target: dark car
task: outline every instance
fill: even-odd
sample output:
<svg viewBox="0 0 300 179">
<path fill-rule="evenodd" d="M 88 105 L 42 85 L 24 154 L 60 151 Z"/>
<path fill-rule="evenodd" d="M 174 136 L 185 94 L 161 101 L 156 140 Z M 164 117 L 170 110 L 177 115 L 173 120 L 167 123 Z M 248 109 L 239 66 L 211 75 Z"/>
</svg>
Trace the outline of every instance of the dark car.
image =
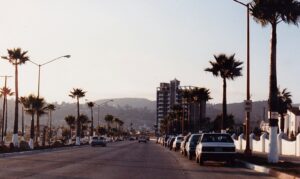
<svg viewBox="0 0 300 179">
<path fill-rule="evenodd" d="M 138 139 L 139 144 L 141 142 L 147 143 L 147 140 L 145 136 L 140 136 Z"/>
<path fill-rule="evenodd" d="M 91 146 L 95 146 L 100 145 L 98 146 L 106 147 L 106 139 L 104 137 L 100 137 L 94 136 L 93 138 L 92 136 Z"/>
<path fill-rule="evenodd" d="M 186 153 L 189 160 L 192 160 L 195 155 L 196 146 L 198 141 L 200 138 L 202 134 L 192 134 L 189 138 L 189 139 L 185 146 Z"/>
</svg>

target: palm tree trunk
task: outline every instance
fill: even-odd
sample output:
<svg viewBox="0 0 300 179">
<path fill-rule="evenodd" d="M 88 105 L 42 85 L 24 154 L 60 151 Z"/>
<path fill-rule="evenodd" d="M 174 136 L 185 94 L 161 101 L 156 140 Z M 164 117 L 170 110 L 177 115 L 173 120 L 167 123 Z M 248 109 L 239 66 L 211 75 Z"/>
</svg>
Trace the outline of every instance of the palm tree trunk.
<svg viewBox="0 0 300 179">
<path fill-rule="evenodd" d="M 281 132 L 284 132 L 284 121 L 285 121 L 284 117 L 284 113 L 279 114 L 281 115 L 280 122 L 280 128 Z"/>
<path fill-rule="evenodd" d="M 18 90 L 18 64 L 16 59 L 15 64 L 15 110 L 14 127 L 12 139 L 12 143 L 13 143 L 15 147 L 18 147 L 18 114 L 19 110 L 18 106 L 19 102 L 18 101 L 19 97 Z"/>
<path fill-rule="evenodd" d="M 76 139 L 76 145 L 80 145 L 80 123 L 79 118 L 80 114 L 79 107 L 79 99 L 77 96 L 77 124 Z"/>
<path fill-rule="evenodd" d="M 6 140 L 7 132 L 7 118 L 8 120 L 7 113 L 8 113 L 7 106 L 7 96 L 5 99 L 5 107 L 6 105 L 5 112 L 5 124 L 4 128 L 5 126 L 4 131 L 4 135 L 5 139 L 3 140 Z"/>
<path fill-rule="evenodd" d="M 221 130 L 225 130 L 225 125 L 224 125 L 227 119 L 227 106 L 226 91 L 227 86 L 226 82 L 226 78 L 223 78 L 223 98 L 222 111 L 222 115 L 221 126 Z"/>
<path fill-rule="evenodd" d="M 32 150 L 34 147 L 33 143 L 34 137 L 34 114 L 32 114 L 31 124 L 30 133 L 30 138 L 29 145 Z"/>
<path fill-rule="evenodd" d="M 22 140 L 24 141 L 25 140 L 24 137 L 24 106 L 22 106 Z"/>
<path fill-rule="evenodd" d="M 93 122 L 94 124 L 93 117 L 93 109 L 91 106 L 91 121 L 92 119 L 91 126 L 91 132 L 90 136 L 93 136 L 94 127 Z"/>
<path fill-rule="evenodd" d="M 2 113 L 3 111 L 2 118 L 2 122 L 1 120 L 2 123 L 1 125 L 2 129 L 1 131 L 2 133 L 1 143 L 2 141 L 4 145 L 4 137 L 3 139 L 4 135 L 4 127 L 5 115 L 6 105 L 5 100 L 6 96 L 4 93 L 3 102 L 3 109 Z"/>
<path fill-rule="evenodd" d="M 52 135 L 52 113 L 50 109 L 49 113 L 50 117 L 49 115 L 50 119 L 49 124 L 49 146 L 51 141 Z"/>
<path fill-rule="evenodd" d="M 37 146 L 39 146 L 39 142 L 40 132 L 40 128 L 39 117 L 39 113 L 37 110 L 36 119 L 37 119 L 36 122 L 36 136 L 34 137 L 36 137 L 35 141 L 36 141 Z"/>
<path fill-rule="evenodd" d="M 269 125 L 271 129 L 270 136 L 270 145 L 269 150 L 268 161 L 271 163 L 278 163 L 278 158 L 277 139 L 278 119 L 278 106 L 277 89 L 277 85 L 276 64 L 276 55 L 277 35 L 276 31 L 277 27 L 277 24 L 273 22 L 272 27 L 271 48 L 270 69 L 269 100 L 269 107 L 270 113 L 269 117 L 270 117 L 269 121 Z"/>
</svg>

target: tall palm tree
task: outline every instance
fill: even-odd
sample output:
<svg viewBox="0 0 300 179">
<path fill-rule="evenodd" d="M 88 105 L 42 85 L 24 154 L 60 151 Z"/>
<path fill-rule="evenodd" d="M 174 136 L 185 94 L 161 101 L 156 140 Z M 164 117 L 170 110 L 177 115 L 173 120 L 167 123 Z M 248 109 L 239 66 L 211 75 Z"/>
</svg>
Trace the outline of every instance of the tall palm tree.
<svg viewBox="0 0 300 179">
<path fill-rule="evenodd" d="M 15 109 L 14 127 L 12 141 L 15 147 L 18 147 L 18 142 L 19 144 L 18 137 L 18 114 L 19 110 L 18 105 L 19 94 L 18 87 L 18 65 L 21 65 L 27 63 L 25 62 L 29 60 L 29 58 L 27 55 L 27 51 L 22 51 L 21 48 L 16 48 L 12 49 L 7 49 L 8 55 L 9 56 L 2 56 L 1 58 L 9 61 L 15 68 Z"/>
<path fill-rule="evenodd" d="M 22 118 L 21 116 L 22 122 L 22 140 L 26 140 L 24 138 L 24 109 L 25 111 L 24 107 L 25 109 L 24 105 L 26 98 L 27 97 L 20 97 L 19 100 L 19 102 L 22 106 L 22 116 L 21 114 Z"/>
<path fill-rule="evenodd" d="M 226 56 L 225 54 L 221 54 L 219 55 L 214 55 L 215 61 L 216 62 L 210 60 L 211 68 L 206 68 L 205 71 L 210 72 L 214 75 L 213 76 L 219 77 L 220 76 L 222 78 L 223 82 L 223 97 L 222 112 L 222 116 L 221 129 L 225 130 L 224 129 L 224 125 L 223 124 L 226 119 L 227 115 L 227 99 L 226 90 L 227 86 L 226 81 L 227 79 L 232 80 L 233 80 L 237 77 L 242 76 L 242 72 L 241 74 L 242 69 L 241 64 L 242 66 L 243 62 L 237 61 L 234 54 L 230 56 Z"/>
<path fill-rule="evenodd" d="M 109 114 L 107 114 L 104 119 L 106 121 L 107 125 L 107 130 L 109 134 L 110 132 L 110 128 L 111 128 L 110 124 L 113 122 L 114 116 Z"/>
<path fill-rule="evenodd" d="M 72 129 L 75 129 L 76 120 L 75 116 L 71 115 L 69 115 L 65 117 L 65 120 L 68 125 L 70 128 L 70 138 L 72 138 Z"/>
<path fill-rule="evenodd" d="M 185 113 L 185 108 L 187 108 L 187 109 L 186 113 L 187 111 L 186 117 L 187 115 L 187 131 L 190 131 L 190 108 L 192 100 L 192 93 L 191 89 L 183 89 L 181 92 L 183 100 L 184 111 Z M 182 122 L 183 124 L 184 127 L 184 121 Z"/>
<path fill-rule="evenodd" d="M 286 88 L 281 91 L 278 88 L 278 111 L 280 115 L 280 122 L 281 132 L 284 132 L 284 116 L 287 112 L 288 109 L 292 108 L 292 101 L 291 97 L 292 97 L 291 93 L 287 91 L 287 89 Z"/>
<path fill-rule="evenodd" d="M 86 92 L 79 88 L 73 88 L 73 91 L 70 91 L 70 95 L 69 96 L 76 99 L 77 103 L 77 123 L 76 138 L 76 145 L 80 145 L 80 123 L 79 118 L 80 114 L 79 103 L 79 99 L 83 97 L 84 97 Z"/>
<path fill-rule="evenodd" d="M 270 23 L 272 29 L 271 42 L 270 68 L 269 85 L 269 107 L 270 115 L 269 125 L 271 129 L 270 134 L 270 144 L 268 158 L 269 163 L 278 163 L 277 135 L 278 123 L 278 109 L 277 86 L 277 71 L 276 67 L 277 49 L 277 25 L 281 22 L 291 24 L 298 25 L 300 18 L 300 3 L 296 0 L 253 0 L 251 4 L 250 3 L 252 16 L 253 16 L 255 21 L 259 23 L 264 27 Z"/>
<path fill-rule="evenodd" d="M 5 141 L 4 136 L 6 139 L 7 123 L 7 96 L 12 96 L 14 94 L 11 90 L 10 88 L 4 87 L 0 89 L 0 96 L 4 97 L 3 98 L 3 108 L 2 121 L 1 125 L 2 127 L 1 132 L 2 130 L 2 139 L 3 143 Z"/>
<path fill-rule="evenodd" d="M 94 127 L 93 112 L 93 108 L 95 104 L 94 102 L 88 102 L 87 104 L 88 106 L 91 110 L 91 126 L 90 137 L 93 136 L 94 131 Z"/>
<path fill-rule="evenodd" d="M 47 104 L 46 109 L 49 113 L 49 134 L 48 139 L 49 141 L 48 142 L 50 146 L 50 141 L 52 137 L 52 113 L 55 109 L 56 111 L 56 106 L 53 104 Z"/>
<path fill-rule="evenodd" d="M 203 130 L 203 125 L 206 115 L 206 102 L 211 99 L 213 99 L 210 97 L 210 93 L 209 89 L 205 88 L 197 88 L 197 87 L 192 90 L 192 91 L 194 102 L 199 103 L 200 105 L 200 112 L 199 121 L 198 121 L 196 129 L 199 130 L 202 128 Z"/>
</svg>

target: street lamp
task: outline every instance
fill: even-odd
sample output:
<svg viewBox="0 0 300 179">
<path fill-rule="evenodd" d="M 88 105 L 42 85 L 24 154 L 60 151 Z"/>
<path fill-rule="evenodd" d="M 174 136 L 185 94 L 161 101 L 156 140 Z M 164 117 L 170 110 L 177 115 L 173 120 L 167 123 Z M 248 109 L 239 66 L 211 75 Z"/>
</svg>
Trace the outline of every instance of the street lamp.
<svg viewBox="0 0 300 179">
<path fill-rule="evenodd" d="M 247 95 L 247 100 L 245 101 L 246 119 L 246 147 L 244 153 L 249 156 L 253 153 L 252 152 L 250 148 L 249 134 L 250 132 L 250 119 L 251 103 L 252 103 L 250 99 L 250 22 L 249 15 L 250 17 L 250 3 L 245 4 L 237 0 L 232 0 L 242 5 L 247 8 L 247 87 L 246 91 Z"/>
<path fill-rule="evenodd" d="M 32 63 L 37 66 L 38 66 L 38 91 L 37 98 L 39 98 L 40 94 L 40 79 L 41 67 L 45 65 L 60 59 L 65 58 L 69 58 L 72 56 L 70 55 L 63 55 L 65 56 L 61 56 L 53 59 L 42 64 L 39 64 L 31 60 L 28 60 Z M 39 138 L 39 115 L 37 115 L 37 123 L 38 121 L 37 128 L 38 126 L 37 133 L 37 138 Z"/>
<path fill-rule="evenodd" d="M 38 63 L 31 61 L 33 60 L 29 60 L 30 62 L 37 66 L 38 66 L 39 69 L 38 74 L 38 93 L 37 97 L 39 98 L 40 90 L 40 79 L 41 67 L 54 61 L 58 60 L 62 58 L 69 58 L 72 56 L 70 55 L 64 55 L 66 56 L 61 56 L 49 61 L 42 64 L 36 64 Z"/>
<path fill-rule="evenodd" d="M 102 106 L 110 102 L 113 102 L 115 100 L 111 99 L 109 100 L 108 100 L 100 104 L 97 104 L 98 108 L 98 126 L 100 126 L 100 106 Z"/>
</svg>

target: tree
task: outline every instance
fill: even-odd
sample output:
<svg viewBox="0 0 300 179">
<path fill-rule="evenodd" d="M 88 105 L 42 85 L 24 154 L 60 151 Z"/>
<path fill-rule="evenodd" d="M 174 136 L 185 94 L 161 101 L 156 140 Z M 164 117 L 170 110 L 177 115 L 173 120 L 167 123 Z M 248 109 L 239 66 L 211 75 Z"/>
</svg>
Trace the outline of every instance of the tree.
<svg viewBox="0 0 300 179">
<path fill-rule="evenodd" d="M 73 91 L 71 91 L 69 96 L 76 99 L 77 103 L 77 123 L 76 138 L 76 145 L 80 145 L 80 123 L 79 118 L 80 114 L 79 101 L 80 98 L 84 97 L 86 92 L 79 88 L 73 88 Z"/>
<path fill-rule="evenodd" d="M 19 96 L 18 85 L 18 65 L 21 65 L 27 63 L 25 62 L 29 60 L 29 58 L 27 55 L 27 51 L 22 51 L 21 48 L 16 48 L 12 49 L 7 49 L 8 55 L 9 56 L 2 56 L 1 58 L 9 61 L 15 68 L 15 110 L 14 127 L 12 141 L 15 147 L 18 147 L 18 142 L 19 144 L 18 137 L 18 114 L 19 110 L 18 105 Z"/>
<path fill-rule="evenodd" d="M 209 89 L 203 88 L 195 88 L 192 90 L 192 94 L 194 101 L 195 102 L 200 104 L 200 116 L 199 121 L 196 128 L 197 130 L 204 129 L 204 127 L 203 125 L 205 121 L 204 121 L 206 117 L 206 102 L 211 99 L 213 99 L 210 97 L 210 93 Z"/>
<path fill-rule="evenodd" d="M 243 62 L 237 61 L 234 54 L 230 56 L 226 56 L 225 54 L 220 54 L 219 56 L 215 55 L 214 54 L 215 62 L 210 60 L 211 68 L 206 68 L 205 71 L 210 72 L 214 75 L 213 76 L 219 77 L 220 76 L 222 78 L 223 82 L 223 95 L 222 114 L 221 129 L 225 129 L 223 123 L 226 119 L 227 115 L 227 101 L 226 90 L 227 86 L 226 81 L 227 79 L 232 80 L 233 80 L 237 77 L 242 76 L 242 72 L 241 74 L 242 69 L 241 64 L 242 66 Z"/>
<path fill-rule="evenodd" d="M 280 118 L 280 122 L 281 132 L 284 132 L 284 116 L 287 112 L 287 110 L 292 108 L 292 101 L 291 97 L 292 97 L 291 93 L 287 91 L 287 89 L 286 88 L 281 91 L 280 90 L 279 88 L 278 90 L 278 94 L 277 92 L 278 98 L 278 111 L 281 117 Z"/>
<path fill-rule="evenodd" d="M 79 136 L 84 137 L 84 134 L 85 130 L 89 129 L 88 128 L 88 123 L 90 123 L 88 116 L 84 114 L 80 114 L 79 118 L 80 126 L 81 135 Z"/>
<path fill-rule="evenodd" d="M 35 99 L 35 103 L 34 107 L 35 107 L 36 116 L 41 116 L 47 114 L 46 101 L 45 102 L 44 98 L 40 97 L 37 96 Z M 37 122 L 36 131 L 37 129 L 36 136 L 36 143 L 37 147 L 39 145 L 40 129 L 40 124 L 39 117 L 37 117 Z"/>
<path fill-rule="evenodd" d="M 110 124 L 113 122 L 114 116 L 109 114 L 107 114 L 104 119 L 106 121 L 107 125 L 107 132 L 110 133 L 110 128 L 111 128 Z"/>
<path fill-rule="evenodd" d="M 295 0 L 253 0 L 251 4 L 250 3 L 252 16 L 253 16 L 255 21 L 259 23 L 264 27 L 270 24 L 272 29 L 271 42 L 270 68 L 269 85 L 269 105 L 270 117 L 269 121 L 270 131 L 270 144 L 268 158 L 269 163 L 277 163 L 278 161 L 277 137 L 278 121 L 278 109 L 277 86 L 277 71 L 276 67 L 277 49 L 277 25 L 281 22 L 298 25 L 299 21 L 300 13 L 300 3 Z"/>
<path fill-rule="evenodd" d="M 40 115 L 44 113 L 44 105 L 45 103 L 44 98 L 39 98 L 34 95 L 30 95 L 27 97 L 23 97 L 21 101 L 25 109 L 25 111 L 26 113 L 31 115 L 32 119 L 31 120 L 30 137 L 29 145 L 32 150 L 34 148 L 33 143 L 35 135 L 34 126 L 34 118 L 35 114 L 40 114 Z"/>
<path fill-rule="evenodd" d="M 75 116 L 71 115 L 69 115 L 65 117 L 65 120 L 68 125 L 70 129 L 70 138 L 72 138 L 72 129 L 75 129 L 76 120 Z"/>
<path fill-rule="evenodd" d="M 50 146 L 50 141 L 52 137 L 52 113 L 55 109 L 56 111 L 56 106 L 53 104 L 47 104 L 46 109 L 49 113 L 49 130 L 48 139 L 49 141 L 48 142 Z"/>
<path fill-rule="evenodd" d="M 181 92 L 183 103 L 183 113 L 185 113 L 185 109 L 187 109 L 186 113 L 187 119 L 187 131 L 190 131 L 190 107 L 191 103 L 193 100 L 192 101 L 193 96 L 192 91 L 191 89 L 182 89 Z M 182 121 L 184 127 L 184 120 L 183 122 Z"/>
<path fill-rule="evenodd" d="M 226 120 L 222 122 L 222 118 L 223 119 L 222 115 L 217 115 L 214 121 L 213 122 L 213 130 L 216 131 L 220 130 L 222 127 L 222 123 L 223 123 L 224 130 L 225 129 L 229 129 L 233 128 L 233 127 L 235 123 L 234 116 L 232 114 L 228 114 L 230 115 L 227 115 L 226 119 L 225 117 Z"/>
<path fill-rule="evenodd" d="M 2 127 L 1 132 L 2 130 L 2 139 L 3 143 L 4 141 L 3 135 L 6 139 L 7 131 L 6 133 L 7 129 L 7 110 L 8 112 L 7 107 L 7 96 L 12 96 L 14 94 L 11 90 L 10 88 L 4 87 L 0 89 L 0 96 L 4 97 L 3 98 L 3 108 L 2 121 L 1 125 Z"/>
<path fill-rule="evenodd" d="M 93 108 L 95 104 L 94 102 L 88 102 L 87 104 L 88 106 L 91 110 L 91 129 L 90 136 L 93 136 L 94 131 L 94 127 L 93 112 Z"/>
</svg>

